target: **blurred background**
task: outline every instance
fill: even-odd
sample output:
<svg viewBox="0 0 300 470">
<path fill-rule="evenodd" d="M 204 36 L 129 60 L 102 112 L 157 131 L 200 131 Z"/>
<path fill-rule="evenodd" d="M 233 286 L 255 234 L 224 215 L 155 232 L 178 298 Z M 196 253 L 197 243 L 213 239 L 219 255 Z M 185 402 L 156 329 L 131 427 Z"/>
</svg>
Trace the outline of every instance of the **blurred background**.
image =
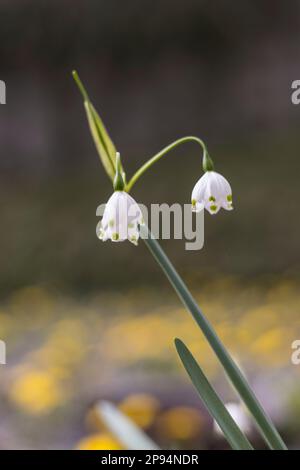
<svg viewBox="0 0 300 470">
<path fill-rule="evenodd" d="M 300 336 L 299 306 L 299 245 L 300 225 L 296 207 L 299 199 L 299 130 L 300 108 L 291 103 L 291 82 L 299 78 L 299 52 L 300 1 L 286 3 L 275 0 L 233 1 L 166 0 L 158 3 L 145 0 L 123 2 L 98 0 L 2 1 L 0 7 L 0 79 L 7 83 L 7 105 L 0 105 L 0 196 L 1 200 L 0 337 L 7 344 L 7 365 L 0 365 L 0 449 L 118 448 L 122 446 L 107 430 L 95 412 L 95 403 L 108 398 L 130 416 L 164 449 L 227 449 L 224 440 L 214 432 L 213 425 L 177 359 L 172 339 L 179 335 L 189 346 L 225 401 L 239 403 L 198 329 L 176 297 L 142 242 L 137 248 L 128 243 L 104 244 L 96 238 L 96 207 L 108 199 L 112 187 L 101 166 L 88 129 L 82 101 L 70 74 L 76 68 L 121 155 L 128 175 L 132 174 L 146 159 L 180 136 L 195 134 L 205 140 L 218 170 L 231 181 L 235 211 L 205 218 L 205 245 L 201 251 L 185 251 L 183 240 L 162 241 L 162 245 L 191 288 L 199 303 L 242 368 L 290 447 L 300 447 L 300 366 L 291 365 L 291 343 Z M 133 196 L 145 204 L 165 202 L 189 203 L 191 191 L 201 172 L 201 157 L 198 147 L 191 143 L 179 148 L 159 163 L 134 187 Z M 249 430 L 252 440 L 264 447 L 253 429 Z"/>
</svg>

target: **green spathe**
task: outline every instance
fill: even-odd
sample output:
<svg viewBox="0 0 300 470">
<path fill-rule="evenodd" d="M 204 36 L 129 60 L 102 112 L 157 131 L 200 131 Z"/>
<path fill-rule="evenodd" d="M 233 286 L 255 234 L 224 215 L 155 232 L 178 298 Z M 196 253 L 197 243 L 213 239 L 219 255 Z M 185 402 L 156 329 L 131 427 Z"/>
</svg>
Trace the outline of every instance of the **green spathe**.
<svg viewBox="0 0 300 470">
<path fill-rule="evenodd" d="M 124 172 L 122 175 L 122 169 L 120 157 L 120 153 L 118 151 L 116 154 L 116 171 L 114 179 L 113 186 L 115 191 L 123 191 L 125 186 L 124 177 Z"/>
</svg>

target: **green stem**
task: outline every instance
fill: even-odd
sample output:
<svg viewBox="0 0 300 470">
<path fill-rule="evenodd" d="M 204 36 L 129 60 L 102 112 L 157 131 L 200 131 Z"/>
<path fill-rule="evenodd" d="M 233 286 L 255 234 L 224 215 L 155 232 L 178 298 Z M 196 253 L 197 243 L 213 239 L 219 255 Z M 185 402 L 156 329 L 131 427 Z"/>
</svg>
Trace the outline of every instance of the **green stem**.
<svg viewBox="0 0 300 470">
<path fill-rule="evenodd" d="M 280 435 L 258 401 L 255 395 L 241 372 L 218 337 L 210 323 L 202 312 L 183 281 L 162 249 L 147 227 L 141 225 L 141 235 L 150 251 L 160 266 L 178 295 L 181 301 L 190 312 L 214 351 L 220 362 L 223 366 L 230 380 L 247 407 L 254 418 L 257 426 L 265 440 L 271 449 L 282 450 L 287 449 Z"/>
<path fill-rule="evenodd" d="M 199 144 L 204 152 L 208 152 L 207 151 L 206 147 L 203 141 L 199 138 L 192 136 L 188 136 L 179 139 L 169 145 L 163 149 L 151 158 L 143 165 L 137 171 L 132 177 L 128 183 L 126 187 L 126 191 L 129 192 L 140 177 L 155 163 L 161 158 L 169 152 L 178 146 L 184 143 L 189 142 L 195 142 Z"/>
</svg>

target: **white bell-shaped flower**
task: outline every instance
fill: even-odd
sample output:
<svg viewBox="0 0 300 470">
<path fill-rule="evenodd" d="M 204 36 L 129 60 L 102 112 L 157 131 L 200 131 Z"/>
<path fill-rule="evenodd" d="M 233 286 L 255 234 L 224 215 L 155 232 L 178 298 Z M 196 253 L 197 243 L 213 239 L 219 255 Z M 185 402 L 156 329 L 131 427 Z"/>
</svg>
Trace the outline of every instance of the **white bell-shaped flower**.
<svg viewBox="0 0 300 470">
<path fill-rule="evenodd" d="M 101 222 L 98 237 L 103 241 L 109 240 L 116 242 L 123 241 L 127 239 L 134 244 L 137 245 L 139 237 L 139 226 L 144 224 L 141 210 L 135 200 L 125 191 L 115 191 L 107 202 Z"/>
<path fill-rule="evenodd" d="M 220 174 L 214 171 L 206 171 L 203 176 L 199 179 L 194 188 L 192 194 L 192 211 L 198 212 L 205 207 L 211 214 L 215 214 L 219 211 L 221 207 L 227 210 L 232 210 L 232 194 L 231 187 L 227 180 Z"/>
</svg>

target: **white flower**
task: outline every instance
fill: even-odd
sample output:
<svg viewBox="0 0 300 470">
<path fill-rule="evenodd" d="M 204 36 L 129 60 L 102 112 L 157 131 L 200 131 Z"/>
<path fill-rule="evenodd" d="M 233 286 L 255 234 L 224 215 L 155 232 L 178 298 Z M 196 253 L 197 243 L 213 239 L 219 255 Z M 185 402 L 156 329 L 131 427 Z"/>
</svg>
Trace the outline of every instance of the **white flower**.
<svg viewBox="0 0 300 470">
<path fill-rule="evenodd" d="M 243 433 L 248 434 L 250 433 L 251 429 L 251 425 L 249 416 L 244 408 L 242 404 L 232 402 L 226 403 L 225 406 L 227 410 L 237 425 Z M 223 432 L 215 420 L 214 422 L 214 430 L 216 434 L 223 435 Z"/>
<path fill-rule="evenodd" d="M 194 188 L 192 194 L 192 211 L 199 212 L 204 207 L 212 214 L 216 214 L 220 209 L 222 207 L 227 210 L 232 210 L 232 193 L 230 185 L 226 179 L 220 174 L 214 171 L 206 171 L 203 176 L 199 179 Z"/>
<path fill-rule="evenodd" d="M 100 229 L 97 236 L 103 241 L 105 241 L 109 239 L 115 242 L 123 241 L 127 239 L 136 245 L 139 238 L 139 226 L 144 224 L 141 210 L 135 200 L 127 193 L 123 191 L 115 191 L 107 202 L 100 225 Z"/>
</svg>

